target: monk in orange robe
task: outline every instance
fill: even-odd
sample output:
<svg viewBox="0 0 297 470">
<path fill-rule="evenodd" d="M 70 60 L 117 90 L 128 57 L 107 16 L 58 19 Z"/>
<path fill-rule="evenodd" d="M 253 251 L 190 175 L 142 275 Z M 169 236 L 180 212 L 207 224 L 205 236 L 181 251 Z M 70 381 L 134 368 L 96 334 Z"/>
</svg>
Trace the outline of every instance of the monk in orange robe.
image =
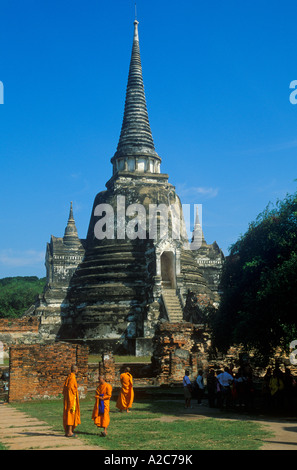
<svg viewBox="0 0 297 470">
<path fill-rule="evenodd" d="M 127 367 L 124 372 L 120 377 L 122 387 L 121 388 L 120 394 L 117 401 L 116 406 L 121 412 L 124 410 L 129 413 L 129 408 L 131 408 L 134 400 L 133 379 L 131 374 L 130 372 L 130 368 Z"/>
<path fill-rule="evenodd" d="M 80 416 L 80 411 L 78 390 L 76 376 L 75 374 L 79 371 L 76 365 L 71 367 L 71 372 L 68 376 L 64 384 L 63 390 L 64 400 L 63 424 L 65 431 L 65 435 L 68 437 L 73 437 L 75 436 L 73 432 L 76 426 L 81 423 Z"/>
<path fill-rule="evenodd" d="M 110 421 L 110 414 L 109 416 L 110 408 L 110 401 L 112 394 L 112 386 L 105 381 L 104 376 L 99 376 L 99 384 L 96 390 L 95 395 L 95 404 L 93 409 L 92 418 L 97 426 L 103 428 L 103 432 L 101 432 L 101 437 L 107 437 L 107 429 L 109 425 Z"/>
</svg>

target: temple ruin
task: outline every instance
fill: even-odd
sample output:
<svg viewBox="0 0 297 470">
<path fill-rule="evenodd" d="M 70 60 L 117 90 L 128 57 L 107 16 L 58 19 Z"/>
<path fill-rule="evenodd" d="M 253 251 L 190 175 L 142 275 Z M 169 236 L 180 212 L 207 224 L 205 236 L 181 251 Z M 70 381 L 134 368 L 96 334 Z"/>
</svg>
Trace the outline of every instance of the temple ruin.
<svg viewBox="0 0 297 470">
<path fill-rule="evenodd" d="M 135 20 L 133 42 L 122 127 L 116 151 L 111 159 L 112 175 L 106 184 L 106 189 L 96 195 L 93 206 L 86 238 L 80 240 L 75 225 L 72 204 L 64 236 L 60 238 L 52 236 L 46 250 L 46 263 L 47 283 L 43 294 L 39 299 L 32 314 L 40 319 L 39 333 L 46 341 L 65 341 L 87 345 L 92 352 L 108 351 L 141 355 L 152 353 L 152 342 L 157 324 L 161 319 L 173 323 L 184 322 L 184 309 L 189 292 L 206 297 L 212 304 L 217 305 L 219 301 L 219 282 L 224 256 L 217 244 L 207 245 L 200 224 L 196 221 L 194 235 L 200 233 L 200 244 L 192 245 L 186 232 L 182 204 L 167 174 L 161 172 L 161 158 L 156 152 L 149 121 L 144 90 L 139 44 L 138 21 Z"/>
</svg>

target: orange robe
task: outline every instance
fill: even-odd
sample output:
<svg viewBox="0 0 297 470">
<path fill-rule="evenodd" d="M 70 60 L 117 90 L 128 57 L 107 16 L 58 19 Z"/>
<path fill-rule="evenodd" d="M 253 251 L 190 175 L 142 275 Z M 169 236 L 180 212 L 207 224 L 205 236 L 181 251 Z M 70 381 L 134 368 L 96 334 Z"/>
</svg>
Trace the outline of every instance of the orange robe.
<svg viewBox="0 0 297 470">
<path fill-rule="evenodd" d="M 134 400 L 133 379 L 131 374 L 129 373 L 123 373 L 120 377 L 122 387 L 120 393 L 119 397 L 118 397 L 116 406 L 121 410 L 129 408 L 131 408 Z"/>
<path fill-rule="evenodd" d="M 76 378 L 74 373 L 70 373 L 66 380 L 64 384 L 63 390 L 64 400 L 63 423 L 64 428 L 66 431 L 66 426 L 73 426 L 73 429 L 79 424 L 81 423 L 80 416 L 80 411 L 78 390 Z"/>
<path fill-rule="evenodd" d="M 112 387 L 109 383 L 105 383 L 98 386 L 95 393 L 95 404 L 93 409 L 92 418 L 95 424 L 99 427 L 107 428 L 110 422 L 110 418 L 109 414 L 110 408 L 110 401 L 112 394 Z M 99 397 L 103 394 L 104 406 L 104 413 L 99 415 Z"/>
</svg>

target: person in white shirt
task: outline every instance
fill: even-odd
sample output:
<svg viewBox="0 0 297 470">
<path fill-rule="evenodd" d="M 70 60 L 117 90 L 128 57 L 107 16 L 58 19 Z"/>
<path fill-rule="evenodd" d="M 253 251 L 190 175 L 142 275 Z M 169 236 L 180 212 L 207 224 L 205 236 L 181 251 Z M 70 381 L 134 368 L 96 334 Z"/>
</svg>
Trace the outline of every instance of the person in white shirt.
<svg viewBox="0 0 297 470">
<path fill-rule="evenodd" d="M 224 372 L 220 373 L 217 377 L 218 383 L 219 381 L 220 388 L 221 394 L 220 392 L 221 398 L 220 402 L 221 400 L 220 407 L 223 408 L 224 406 L 225 401 L 226 403 L 226 407 L 227 409 L 230 405 L 231 399 L 231 389 L 230 387 L 234 380 L 232 376 L 228 371 L 228 367 L 225 367 Z"/>
<path fill-rule="evenodd" d="M 187 369 L 185 372 L 185 375 L 183 379 L 183 384 L 185 400 L 185 408 L 190 408 L 191 406 L 191 400 L 192 396 L 191 389 L 192 389 L 191 382 L 189 378 L 189 372 Z"/>
</svg>

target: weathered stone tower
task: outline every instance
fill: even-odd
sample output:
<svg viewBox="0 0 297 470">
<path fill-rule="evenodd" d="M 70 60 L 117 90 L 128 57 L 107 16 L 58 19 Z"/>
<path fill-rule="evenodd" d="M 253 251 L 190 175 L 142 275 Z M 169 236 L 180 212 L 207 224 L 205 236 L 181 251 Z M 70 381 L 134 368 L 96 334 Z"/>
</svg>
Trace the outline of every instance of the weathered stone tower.
<svg viewBox="0 0 297 470">
<path fill-rule="evenodd" d="M 104 191 L 98 193 L 94 202 L 86 240 L 79 240 L 75 231 L 70 232 L 70 220 L 74 222 L 72 212 L 62 241 L 53 237 L 47 251 L 48 285 L 38 309 L 45 334 L 55 334 L 58 339 L 87 343 L 93 351 L 111 350 L 140 354 L 149 353 L 156 324 L 162 317 L 170 321 L 183 322 L 183 309 L 188 291 L 206 295 L 213 301 L 217 301 L 217 293 L 198 267 L 197 260 L 199 250 L 192 251 L 186 234 L 181 203 L 173 185 L 168 182 L 168 175 L 160 172 L 161 158 L 156 152 L 149 122 L 144 90 L 139 47 L 138 22 L 134 21 L 133 43 L 122 128 L 116 152 L 111 159 L 113 171 Z M 70 265 L 60 269 L 57 257 L 60 244 L 64 253 L 72 253 L 75 268 L 72 272 Z"/>
<path fill-rule="evenodd" d="M 80 263 L 83 259 L 85 252 L 84 244 L 85 240 L 79 239 L 73 215 L 72 202 L 68 220 L 63 237 L 56 237 L 52 235 L 49 244 L 47 242 L 45 260 L 47 282 L 43 293 L 39 298 L 35 307 L 34 314 L 40 316 L 41 332 L 44 339 L 55 340 L 59 331 L 61 324 L 61 311 L 64 306 L 64 300 L 67 296 L 68 289 L 71 279 Z M 30 308 L 27 315 L 32 313 Z"/>
</svg>

